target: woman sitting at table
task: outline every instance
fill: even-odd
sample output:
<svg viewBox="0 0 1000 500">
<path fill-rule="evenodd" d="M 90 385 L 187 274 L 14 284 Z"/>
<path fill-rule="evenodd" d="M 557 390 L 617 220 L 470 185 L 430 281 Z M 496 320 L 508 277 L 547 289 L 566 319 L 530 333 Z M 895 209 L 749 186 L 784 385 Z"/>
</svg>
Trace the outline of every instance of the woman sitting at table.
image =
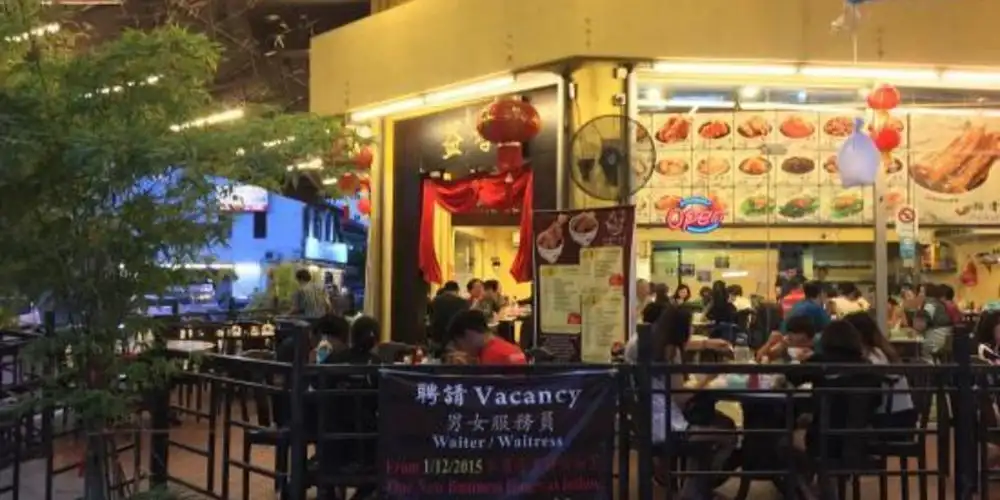
<svg viewBox="0 0 1000 500">
<path fill-rule="evenodd" d="M 692 422 L 684 412 L 693 404 L 694 392 L 672 392 L 668 403 L 664 393 L 654 392 L 652 399 L 652 440 L 655 445 L 663 445 L 669 437 L 677 450 L 677 444 L 683 447 L 680 451 L 687 459 L 691 471 L 722 471 L 736 444 L 736 435 L 718 434 L 700 434 L 699 431 L 736 429 L 733 420 L 718 412 L 701 422 Z M 668 304 L 663 310 L 650 330 L 652 350 L 650 356 L 653 362 L 681 364 L 683 352 L 690 338 L 692 318 L 691 312 Z M 679 498 L 683 500 L 702 500 L 710 497 L 715 479 L 707 474 L 689 477 L 684 483 Z M 705 389 L 715 377 L 707 376 L 686 382 L 687 377 L 680 373 L 672 373 L 669 378 L 670 389 L 688 388 L 696 391 Z M 634 335 L 626 347 L 625 358 L 632 363 L 638 362 L 638 335 Z M 666 387 L 664 377 L 653 377 L 652 391 L 663 391 Z M 670 467 L 668 463 L 660 463 L 658 467 Z M 668 420 L 671 432 L 667 432 Z"/>
<path fill-rule="evenodd" d="M 876 412 L 873 426 L 877 428 L 890 429 L 906 429 L 915 427 L 918 418 L 909 389 L 908 379 L 904 376 L 895 374 L 886 376 L 893 391 L 907 391 L 889 393 L 885 394 L 881 405 Z M 867 313 L 859 312 L 847 315 L 844 319 L 855 327 L 859 331 L 862 344 L 869 362 L 876 365 L 901 364 L 902 361 L 890 342 L 883 334 L 874 319 Z M 885 439 L 892 442 L 894 436 L 889 435 Z"/>
<path fill-rule="evenodd" d="M 831 365 L 841 364 L 868 363 L 860 333 L 850 322 L 838 319 L 828 324 L 822 331 L 818 339 L 817 351 L 804 361 L 802 370 L 789 372 L 787 378 L 789 384 L 797 388 L 810 383 L 813 389 L 824 388 L 831 390 L 814 393 L 803 449 L 812 457 L 820 458 L 820 410 L 827 409 L 827 429 L 844 429 L 850 426 L 851 411 L 856 404 L 869 405 L 872 416 L 881 402 L 881 397 L 875 389 L 880 388 L 884 378 L 875 374 L 857 373 L 840 373 L 835 369 L 818 370 L 808 365 L 824 364 Z M 826 451 L 824 459 L 840 459 L 846 436 L 826 436 Z M 847 386 L 854 388 L 873 388 L 872 393 L 856 393 L 830 392 Z M 826 404 L 821 403 L 825 396 Z"/>
</svg>

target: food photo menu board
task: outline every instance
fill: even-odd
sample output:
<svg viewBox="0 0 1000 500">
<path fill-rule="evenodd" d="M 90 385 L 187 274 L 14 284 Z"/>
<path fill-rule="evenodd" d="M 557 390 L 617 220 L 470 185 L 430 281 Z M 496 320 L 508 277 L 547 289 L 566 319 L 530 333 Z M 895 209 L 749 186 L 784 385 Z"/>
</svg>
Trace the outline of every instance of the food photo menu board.
<svg viewBox="0 0 1000 500">
<path fill-rule="evenodd" d="M 855 113 L 796 111 L 731 111 L 688 114 L 653 113 L 641 115 L 640 120 L 652 134 L 658 157 L 649 182 L 637 195 L 637 217 L 639 224 L 662 224 L 667 212 L 689 196 L 705 196 L 725 214 L 726 224 L 764 225 L 872 224 L 873 191 L 872 187 L 842 188 L 836 154 L 853 129 Z M 1000 188 L 1000 175 L 990 176 L 996 159 L 1000 156 L 1000 117 L 924 115 L 893 116 L 890 125 L 902 131 L 902 142 L 885 168 L 887 176 L 886 204 L 891 213 L 904 204 L 916 205 L 923 224 L 1000 224 L 1000 204 L 988 194 Z"/>
<path fill-rule="evenodd" d="M 634 206 L 621 206 L 597 209 L 533 212 L 533 223 L 535 276 L 533 293 L 537 300 L 536 326 L 540 346 L 548 349 L 561 361 L 576 361 L 607 362 L 614 342 L 624 342 L 628 318 L 631 248 L 635 221 Z"/>
<path fill-rule="evenodd" d="M 529 377 L 435 375 L 386 370 L 382 373 L 379 385 L 380 430 L 378 439 L 382 497 L 386 499 L 443 499 L 610 500 L 612 496 L 612 464 L 617 398 L 616 379 L 609 370 L 589 370 L 555 374 L 533 374 Z"/>
</svg>

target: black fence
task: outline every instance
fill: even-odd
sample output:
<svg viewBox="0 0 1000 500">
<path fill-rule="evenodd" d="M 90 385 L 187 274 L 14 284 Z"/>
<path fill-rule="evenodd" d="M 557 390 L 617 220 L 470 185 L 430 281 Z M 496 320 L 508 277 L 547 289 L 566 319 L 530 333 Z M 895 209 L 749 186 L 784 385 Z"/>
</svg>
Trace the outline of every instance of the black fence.
<svg viewBox="0 0 1000 500">
<path fill-rule="evenodd" d="M 786 498 L 968 499 L 1000 490 L 991 464 L 1000 443 L 1000 426 L 997 422 L 997 368 L 972 361 L 969 336 L 955 334 L 952 356 L 935 364 L 920 362 L 892 365 L 804 365 L 664 364 L 641 358 L 637 365 L 575 365 L 539 364 L 517 367 L 397 365 L 392 370 L 453 376 L 496 375 L 519 377 L 597 369 L 611 372 L 617 388 L 616 427 L 611 431 L 616 451 L 609 497 L 622 499 L 695 498 L 725 483 L 726 492 L 738 499 L 750 498 L 769 482 Z M 269 350 L 248 351 L 238 355 L 185 356 L 173 386 L 152 394 L 121 441 L 120 483 L 135 491 L 160 485 L 194 492 L 213 499 L 306 498 L 306 491 L 315 487 L 320 498 L 379 498 L 379 422 L 406 427 L 413 416 L 378 414 L 378 385 L 384 365 L 316 365 L 305 363 L 305 346 L 298 346 L 297 363 L 278 363 Z M 51 500 L 56 484 L 80 465 L 75 461 L 59 459 L 60 449 L 73 445 L 75 427 L 68 409 L 48 408 L 36 413 L 0 420 L 0 498 Z M 6 374 L 0 389 L 0 399 L 38 390 L 37 372 L 18 355 L 30 338 L 6 338 L 0 348 L 0 365 Z M 912 402 L 914 420 L 904 425 L 872 425 L 872 404 L 891 404 L 893 394 L 906 394 Z M 667 380 L 680 375 L 696 380 L 709 376 L 746 382 L 696 390 L 671 390 Z M 768 387 L 760 381 L 776 377 L 825 380 L 808 389 Z M 689 394 L 681 427 L 670 419 L 672 404 L 680 394 Z M 25 481 L 43 481 L 42 496 L 25 493 Z M 26 463 L 42 462 L 40 476 L 25 476 Z M 902 377 L 908 381 L 906 388 L 893 383 Z"/>
</svg>

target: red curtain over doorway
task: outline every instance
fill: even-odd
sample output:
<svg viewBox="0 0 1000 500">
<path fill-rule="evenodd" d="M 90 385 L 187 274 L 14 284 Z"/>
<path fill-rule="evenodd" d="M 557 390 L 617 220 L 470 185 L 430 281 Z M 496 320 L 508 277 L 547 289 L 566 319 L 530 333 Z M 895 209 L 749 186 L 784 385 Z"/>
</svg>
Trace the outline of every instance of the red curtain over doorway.
<svg viewBox="0 0 1000 500">
<path fill-rule="evenodd" d="M 434 208 L 437 203 L 451 214 L 469 213 L 480 207 L 495 210 L 510 210 L 519 206 L 521 212 L 520 225 L 520 246 L 509 271 L 518 283 L 532 280 L 531 250 L 532 206 L 532 171 L 524 169 L 508 178 L 506 173 L 471 176 L 455 181 L 446 181 L 427 179 L 423 181 L 418 258 L 420 268 L 426 281 L 439 284 L 443 281 L 433 239 L 434 225 Z"/>
</svg>

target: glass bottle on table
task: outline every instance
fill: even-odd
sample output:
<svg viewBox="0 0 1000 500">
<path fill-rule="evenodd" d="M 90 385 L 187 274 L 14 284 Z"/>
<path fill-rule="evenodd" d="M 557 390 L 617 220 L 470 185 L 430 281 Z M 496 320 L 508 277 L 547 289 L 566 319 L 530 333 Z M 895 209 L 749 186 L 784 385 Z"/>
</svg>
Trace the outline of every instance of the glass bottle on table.
<svg viewBox="0 0 1000 500">
<path fill-rule="evenodd" d="M 737 363 L 748 363 L 753 359 L 753 355 L 749 346 L 749 340 L 746 333 L 740 332 L 736 334 L 734 341 L 734 361 Z"/>
</svg>

